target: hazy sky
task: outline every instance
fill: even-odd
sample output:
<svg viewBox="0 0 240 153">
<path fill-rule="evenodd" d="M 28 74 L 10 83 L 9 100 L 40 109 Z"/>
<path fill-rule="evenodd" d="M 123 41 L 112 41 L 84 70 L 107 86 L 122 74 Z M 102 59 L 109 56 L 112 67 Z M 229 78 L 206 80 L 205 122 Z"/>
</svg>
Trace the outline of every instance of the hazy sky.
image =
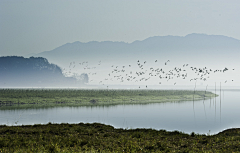
<svg viewBox="0 0 240 153">
<path fill-rule="evenodd" d="M 169 35 L 184 36 L 191 33 L 199 33 L 223 35 L 240 39 L 240 17 L 240 9 L 239 0 L 130 0 L 68 0 L 53 0 L 49 1 L 45 0 L 0 0 L 0 56 L 13 55 L 22 55 L 30 53 L 36 53 L 51 50 L 66 43 L 78 41 L 84 42 L 93 41 L 117 41 L 132 42 L 136 40 L 142 40 L 152 36 L 162 36 Z"/>
</svg>

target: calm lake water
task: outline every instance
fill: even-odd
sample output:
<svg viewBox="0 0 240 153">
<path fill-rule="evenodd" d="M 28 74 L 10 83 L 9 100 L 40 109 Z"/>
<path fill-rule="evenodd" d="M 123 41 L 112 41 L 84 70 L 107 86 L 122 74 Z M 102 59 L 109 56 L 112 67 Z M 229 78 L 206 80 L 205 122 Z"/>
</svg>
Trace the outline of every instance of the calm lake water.
<svg viewBox="0 0 240 153">
<path fill-rule="evenodd" d="M 188 133 L 193 132 L 203 134 L 215 134 L 226 129 L 233 128 L 240 128 L 240 90 L 230 90 L 222 92 L 221 98 L 220 96 L 215 99 L 208 100 L 179 102 L 173 103 L 159 103 L 143 105 L 125 105 L 109 106 L 79 107 L 61 107 L 37 109 L 15 110 L 0 110 L 0 124 L 13 125 L 22 125 L 45 124 L 49 122 L 56 123 L 77 123 L 81 122 L 86 123 L 91 123 L 96 122 L 111 125 L 117 128 L 126 128 L 130 129 L 141 128 L 164 129 L 168 131 L 172 131 L 176 130 Z"/>
</svg>

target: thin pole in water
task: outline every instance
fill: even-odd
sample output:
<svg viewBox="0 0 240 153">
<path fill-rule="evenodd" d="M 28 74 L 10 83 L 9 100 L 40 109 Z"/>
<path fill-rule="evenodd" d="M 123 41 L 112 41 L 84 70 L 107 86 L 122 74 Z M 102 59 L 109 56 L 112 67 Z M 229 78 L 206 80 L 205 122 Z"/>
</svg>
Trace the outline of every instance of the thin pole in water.
<svg viewBox="0 0 240 153">
<path fill-rule="evenodd" d="M 205 101 L 205 97 L 208 85 L 207 84 L 205 92 L 204 99 Z"/>
<path fill-rule="evenodd" d="M 216 106 L 216 101 L 217 95 L 216 97 L 217 94 L 216 83 L 215 81 L 215 104 Z"/>
<path fill-rule="evenodd" d="M 221 101 L 221 81 L 220 83 L 220 103 Z"/>
<path fill-rule="evenodd" d="M 194 97 L 196 86 L 196 84 L 197 80 L 196 80 L 194 89 L 193 100 L 193 107 L 194 117 L 194 121 L 197 121 L 195 120 L 195 116 L 194 103 Z"/>
<path fill-rule="evenodd" d="M 203 101 L 204 108 L 205 118 L 207 119 L 205 107 L 205 102 L 204 104 L 205 98 L 205 96 L 208 84 L 206 87 L 206 88 Z"/>
<path fill-rule="evenodd" d="M 216 81 L 215 83 L 215 123 L 216 121 Z"/>
<path fill-rule="evenodd" d="M 212 94 L 210 97 L 210 107 L 211 109 L 211 104 Z"/>
<path fill-rule="evenodd" d="M 204 100 L 203 99 L 204 110 L 206 121 L 207 119 L 207 118 L 205 106 Z"/>
<path fill-rule="evenodd" d="M 220 124 L 221 122 L 221 81 L 220 83 Z"/>
<path fill-rule="evenodd" d="M 194 97 L 195 93 L 196 85 L 197 80 L 196 79 L 194 90 L 193 99 L 193 103 L 194 101 Z"/>
<path fill-rule="evenodd" d="M 211 107 L 211 95 L 210 97 L 210 109 Z"/>
</svg>

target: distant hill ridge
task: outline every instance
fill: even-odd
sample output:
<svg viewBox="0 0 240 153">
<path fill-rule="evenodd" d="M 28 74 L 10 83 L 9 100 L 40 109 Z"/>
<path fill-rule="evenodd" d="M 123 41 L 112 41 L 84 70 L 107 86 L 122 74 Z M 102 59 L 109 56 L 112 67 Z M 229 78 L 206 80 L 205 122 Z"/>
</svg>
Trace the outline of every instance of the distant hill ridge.
<svg viewBox="0 0 240 153">
<path fill-rule="evenodd" d="M 202 47 L 199 49 L 204 49 L 209 47 L 212 48 L 218 49 L 219 47 L 230 48 L 238 48 L 239 50 L 240 44 L 240 40 L 234 38 L 221 35 L 214 35 L 198 34 L 192 33 L 194 34 L 189 34 L 183 37 L 181 36 L 158 36 L 150 37 L 144 40 L 140 41 L 138 40 L 131 43 L 120 42 L 106 41 L 99 42 L 97 41 L 92 41 L 85 43 L 77 41 L 72 43 L 67 43 L 59 47 L 58 47 L 51 51 L 48 51 L 42 52 L 36 55 L 38 55 L 45 54 L 53 51 L 54 52 L 60 52 L 65 50 L 66 49 L 70 49 L 71 51 L 76 50 L 81 51 L 80 47 L 81 48 L 86 49 L 95 49 L 99 48 L 112 49 L 120 48 L 123 49 L 130 47 L 130 49 L 134 47 L 135 48 L 141 48 L 143 47 L 147 49 L 153 49 L 151 48 L 160 49 L 166 48 L 179 49 L 175 47 L 183 47 L 181 49 L 188 49 L 192 46 L 195 50 L 198 47 Z"/>
<path fill-rule="evenodd" d="M 77 41 L 72 43 L 68 43 L 49 51 L 42 52 L 32 56 L 38 57 L 42 57 L 46 58 L 50 61 L 57 64 L 61 67 L 68 67 L 69 63 L 73 61 L 88 61 L 92 62 L 101 60 L 109 63 L 113 63 L 130 62 L 138 60 L 149 60 L 154 59 L 163 60 L 173 59 L 171 60 L 175 61 L 179 60 L 182 64 L 183 61 L 194 62 L 202 63 L 202 60 L 212 62 L 214 57 L 215 63 L 230 60 L 228 59 L 234 60 L 240 56 L 240 40 L 225 36 L 219 35 L 214 35 L 198 34 L 195 33 L 184 36 L 158 36 L 150 37 L 144 40 L 140 41 L 135 41 L 131 43 L 120 42 L 104 41 L 100 42 L 94 41 L 84 43 Z"/>
<path fill-rule="evenodd" d="M 93 53 L 97 53 L 108 56 L 108 54 L 113 55 L 118 55 L 133 53 L 138 53 L 144 51 L 156 51 L 161 52 L 181 50 L 187 51 L 200 50 L 204 49 L 207 50 L 211 49 L 212 50 L 235 49 L 240 49 L 240 40 L 225 36 L 219 35 L 194 34 L 190 34 L 183 37 L 181 36 L 157 36 L 151 37 L 141 41 L 135 41 L 131 43 L 120 42 L 104 41 L 100 42 L 94 41 L 84 43 L 77 41 L 72 43 L 68 43 L 49 51 L 42 52 L 34 55 L 48 58 L 49 57 L 53 58 L 52 56 L 57 53 L 61 55 L 69 55 L 70 53 L 74 53 L 78 54 L 82 56 L 88 56 Z"/>
<path fill-rule="evenodd" d="M 54 87 L 75 86 L 77 81 L 75 78 L 71 78 L 69 77 L 67 78 L 64 76 L 60 67 L 54 64 L 50 64 L 46 58 L 38 57 L 33 57 L 27 58 L 16 56 L 7 56 L 5 57 L 0 57 L 0 87 Z M 80 84 L 82 83 L 84 82 L 80 82 Z"/>
</svg>

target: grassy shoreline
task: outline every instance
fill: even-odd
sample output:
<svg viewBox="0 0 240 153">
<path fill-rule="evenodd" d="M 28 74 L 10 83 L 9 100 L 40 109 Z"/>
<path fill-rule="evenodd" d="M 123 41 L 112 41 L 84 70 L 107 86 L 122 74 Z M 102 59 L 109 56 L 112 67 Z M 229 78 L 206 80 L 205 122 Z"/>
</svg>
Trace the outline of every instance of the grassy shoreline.
<svg viewBox="0 0 240 153">
<path fill-rule="evenodd" d="M 214 135 L 195 134 L 195 133 L 188 134 L 177 131 L 156 130 L 152 129 L 117 129 L 112 126 L 98 123 L 92 123 L 66 124 L 68 123 L 56 124 L 49 123 L 44 125 L 37 124 L 33 125 L 12 126 L 0 125 L 0 152 L 94 152 L 168 152 L 240 152 L 240 129 L 229 129 Z M 0 90 L 0 101 L 1 105 L 0 109 L 8 109 L 7 105 L 14 105 L 10 108 L 28 108 L 64 106 L 106 106 L 122 104 L 143 104 L 165 102 L 171 102 L 192 101 L 194 95 L 194 100 L 204 100 L 218 96 L 210 92 L 200 91 L 180 90 L 29 90 L 9 89 L 7 90 Z"/>
<path fill-rule="evenodd" d="M 172 102 L 191 101 L 196 100 L 194 101 L 212 98 L 218 96 L 210 92 L 201 91 L 181 90 L 70 90 L 56 89 L 52 90 L 46 89 L 0 89 L 0 109 L 4 109 L 8 106 L 13 106 L 17 108 L 45 107 L 66 106 L 95 106 L 108 105 L 131 104 L 144 104 L 153 103 Z"/>
<path fill-rule="evenodd" d="M 86 124 L 82 123 L 76 124 L 53 124 L 49 123 L 45 125 L 12 126 L 0 125 L 0 152 L 240 152 L 240 129 L 229 129 L 212 136 L 208 135 L 202 135 L 193 133 L 187 134 L 177 131 L 170 132 L 165 130 L 141 129 L 116 129 L 111 126 L 98 123 Z"/>
</svg>

